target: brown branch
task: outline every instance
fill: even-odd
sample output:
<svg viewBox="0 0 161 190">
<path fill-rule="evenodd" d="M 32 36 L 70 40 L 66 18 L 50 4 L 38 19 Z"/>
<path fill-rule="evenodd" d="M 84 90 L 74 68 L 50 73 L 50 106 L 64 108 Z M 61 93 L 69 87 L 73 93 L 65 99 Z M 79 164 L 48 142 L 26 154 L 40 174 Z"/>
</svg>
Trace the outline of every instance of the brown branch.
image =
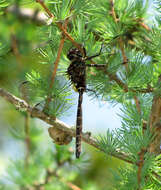
<svg viewBox="0 0 161 190">
<path fill-rule="evenodd" d="M 56 23 L 58 27 L 64 34 L 67 38 L 67 39 L 71 41 L 74 46 L 80 50 L 83 55 L 84 52 L 81 45 L 76 42 L 65 30 L 60 22 L 56 22 Z"/>
<path fill-rule="evenodd" d="M 62 34 L 62 38 L 61 38 L 59 46 L 57 55 L 56 59 L 54 63 L 54 68 L 52 73 L 51 80 L 49 88 L 49 93 L 47 98 L 46 101 L 44 108 L 45 112 L 48 108 L 49 104 L 51 101 L 51 91 L 54 84 L 55 79 L 58 66 L 60 59 L 64 44 L 65 40 L 65 38 L 64 34 Z M 67 27 L 68 21 L 70 19 L 66 19 L 64 24 L 64 28 L 66 31 Z"/>
<path fill-rule="evenodd" d="M 75 185 L 70 182 L 66 182 L 66 185 L 72 189 L 73 190 L 82 190 L 77 186 Z"/>
<path fill-rule="evenodd" d="M 135 88 L 137 89 L 133 88 L 129 88 L 123 81 L 119 79 L 117 75 L 115 74 L 110 73 L 108 70 L 103 70 L 106 75 L 108 75 L 109 79 L 114 81 L 123 89 L 126 94 L 126 92 L 130 92 L 130 91 L 135 93 L 139 93 L 137 92 L 142 93 L 150 93 L 154 91 L 155 90 L 151 87 L 149 87 L 145 89 L 141 89 Z"/>
<path fill-rule="evenodd" d="M 128 71 L 128 63 L 127 65 L 128 61 L 127 56 L 126 56 L 124 48 L 124 43 L 121 37 L 118 39 L 120 47 L 122 53 L 123 61 L 123 65 L 125 66 L 127 73 Z"/>
<path fill-rule="evenodd" d="M 23 19 L 28 19 L 33 21 L 37 23 L 38 24 L 47 24 L 48 18 L 43 12 L 38 12 L 35 17 L 35 11 L 31 9 L 25 8 L 21 8 L 14 6 L 12 6 L 8 8 L 7 7 L 6 12 L 7 12 L 15 14 Z M 75 41 L 63 27 L 61 22 L 55 22 L 57 26 L 63 33 L 72 44 L 76 47 L 83 53 L 83 50 L 81 45 Z M 50 18 L 54 18 L 54 16 L 50 11 L 45 5 L 42 0 L 38 0 L 40 1 L 37 1 L 44 9 L 47 13 Z"/>
<path fill-rule="evenodd" d="M 49 183 L 50 181 L 50 179 L 52 176 L 58 178 L 58 180 L 67 185 L 70 189 L 75 190 L 81 190 L 79 187 L 70 182 L 68 182 L 63 178 L 59 176 L 57 171 L 59 171 L 57 170 L 61 168 L 59 167 L 61 167 L 66 163 L 70 162 L 70 160 L 65 160 L 65 161 L 58 163 L 57 162 L 58 166 L 53 171 L 49 169 L 47 171 L 46 179 L 45 180 L 45 184 Z"/>
<path fill-rule="evenodd" d="M 144 134 L 147 129 L 147 121 L 143 120 L 142 121 L 142 130 L 143 136 Z"/>
<path fill-rule="evenodd" d="M 83 55 L 84 53 L 84 52 L 80 44 L 77 43 L 69 34 L 62 25 L 62 23 L 60 22 L 55 22 L 57 26 L 63 33 L 67 38 L 67 39 L 71 41 L 74 46 L 80 50 Z M 50 18 L 54 18 L 54 16 L 46 6 L 43 1 L 44 0 L 36 0 L 36 2 L 38 2 L 44 9 Z"/>
<path fill-rule="evenodd" d="M 128 71 L 128 64 L 127 66 L 128 61 L 127 57 L 125 53 L 124 47 L 124 43 L 121 37 L 118 39 L 119 44 L 122 54 L 123 60 L 123 64 L 124 64 L 127 71 Z M 117 23 L 119 22 L 119 18 L 117 18 L 114 8 L 114 4 L 113 0 L 110 0 L 111 12 L 111 14 L 116 24 Z M 141 26 L 148 31 L 152 30 L 144 23 L 143 23 L 141 19 L 140 18 L 138 22 L 140 26 Z"/>
<path fill-rule="evenodd" d="M 19 64 L 19 68 L 20 67 L 22 66 L 21 62 L 22 64 L 22 58 L 20 53 L 19 52 L 17 42 L 16 36 L 13 34 L 11 34 L 11 47 L 13 51 L 13 55 L 14 54 L 18 64 Z"/>
<path fill-rule="evenodd" d="M 58 66 L 58 65 L 60 58 L 61 54 L 64 44 L 64 38 L 62 38 L 60 42 L 60 44 L 58 50 L 56 61 L 54 63 L 54 68 L 52 73 L 51 80 L 49 88 L 49 93 L 47 98 L 46 101 L 44 108 L 44 110 L 47 110 L 50 102 L 51 102 L 51 91 L 54 84 L 56 74 Z"/>
<path fill-rule="evenodd" d="M 119 36 L 118 42 L 122 53 L 123 61 L 123 65 L 124 65 L 127 72 L 129 71 L 128 64 L 128 59 L 125 53 L 124 46 L 124 42 L 122 38 L 120 37 Z M 116 23 L 120 22 L 119 21 L 119 19 L 117 19 L 116 14 L 114 8 L 114 4 L 113 0 L 110 0 L 111 8 L 112 15 L 115 22 Z M 141 114 L 141 107 L 137 96 L 135 94 L 134 99 L 138 113 Z M 149 30 L 145 24 L 141 22 L 139 22 L 140 25 L 148 30 Z M 127 90 L 127 88 L 123 88 L 126 90 Z"/>
<path fill-rule="evenodd" d="M 63 183 L 71 189 L 74 190 L 81 190 L 81 188 L 80 188 L 74 184 L 65 180 L 64 178 L 58 175 L 58 170 L 67 163 L 68 164 L 72 161 L 69 159 L 63 161 L 62 162 L 58 161 L 57 161 L 56 165 L 57 163 L 57 167 L 54 170 L 49 168 L 46 169 L 46 176 L 45 174 L 43 182 L 40 182 L 36 181 L 30 186 L 32 186 L 31 189 L 26 187 L 20 189 L 25 190 L 32 190 L 30 189 L 40 190 L 44 189 L 43 187 L 48 184 L 51 183 L 52 183 L 52 177 L 54 177 L 58 179 L 59 181 Z"/>
<path fill-rule="evenodd" d="M 37 2 L 42 6 L 45 11 L 49 16 L 51 18 L 55 16 L 50 12 L 50 11 L 45 5 L 43 0 L 36 0 L 36 2 Z"/>
<path fill-rule="evenodd" d="M 134 98 L 137 110 L 140 115 L 141 113 L 141 111 L 140 102 L 137 96 L 134 96 Z"/>
<path fill-rule="evenodd" d="M 113 17 L 115 22 L 116 22 L 117 24 L 118 20 L 116 16 L 116 14 L 114 8 L 114 4 L 113 0 L 110 0 L 111 10 L 112 17 Z"/>
<path fill-rule="evenodd" d="M 105 74 L 107 74 L 110 79 L 110 80 L 114 80 L 124 91 L 124 92 L 128 92 L 128 86 L 119 79 L 116 74 L 113 74 L 108 71 L 109 70 L 104 70 Z"/>
<path fill-rule="evenodd" d="M 161 146 L 161 96 L 160 92 L 156 92 L 155 94 L 154 92 L 154 96 L 153 98 L 151 111 L 150 120 L 150 129 L 153 135 L 154 135 L 154 139 L 150 146 L 149 150 L 150 152 L 155 154 L 157 155 L 161 153 L 160 144 Z M 158 86 L 160 86 L 161 82 L 161 74 L 158 79 Z M 159 88 L 158 90 L 160 90 Z"/>
<path fill-rule="evenodd" d="M 155 90 L 151 87 L 146 88 L 148 89 L 137 89 L 137 87 L 135 91 L 135 88 L 129 88 L 123 81 L 118 78 L 116 74 L 113 74 L 111 73 L 107 70 L 103 69 L 104 72 L 107 76 L 108 74 L 109 79 L 114 81 L 123 89 L 125 93 L 130 92 L 130 91 L 134 93 L 150 93 L 154 91 Z M 141 108 L 140 103 L 137 96 L 135 94 L 134 96 L 134 102 L 135 100 L 137 110 L 140 115 L 141 113 Z"/>
<path fill-rule="evenodd" d="M 51 182 L 51 178 L 54 177 L 56 178 L 61 182 L 68 186 L 70 189 L 75 190 L 81 190 L 79 187 L 70 182 L 65 182 L 67 181 L 63 179 L 65 178 L 60 177 L 57 172 L 59 168 L 64 164 L 62 162 L 62 164 L 57 166 L 57 168 L 53 170 L 49 169 L 47 169 L 45 179 L 43 183 L 34 183 L 32 186 L 35 188 L 33 189 L 40 190 L 42 189 L 40 188 L 47 184 Z"/>
<path fill-rule="evenodd" d="M 65 37 L 62 33 L 62 39 L 61 37 L 60 44 L 58 50 L 57 56 L 56 60 L 54 64 L 54 68 L 51 79 L 50 87 L 51 89 L 54 83 L 55 78 L 58 66 L 58 64 L 60 60 L 61 55 L 63 48 L 65 40 Z M 64 29 L 66 30 L 67 28 L 68 18 L 67 20 L 66 18 L 65 23 Z"/>
<path fill-rule="evenodd" d="M 141 26 L 148 31 L 152 30 L 148 27 L 150 26 L 148 26 L 144 23 L 143 22 L 139 22 L 140 26 Z"/>
<path fill-rule="evenodd" d="M 138 89 L 136 88 L 136 89 L 134 88 L 133 89 L 129 89 L 129 91 L 136 93 L 139 92 L 139 93 L 152 93 L 155 90 L 151 86 L 150 88 L 145 88 L 145 89 Z M 137 90 L 136 90 L 137 89 Z"/>
<path fill-rule="evenodd" d="M 126 70 L 127 72 L 128 70 L 128 63 L 127 65 L 128 61 L 127 56 L 126 56 L 124 48 L 124 43 L 121 37 L 119 37 L 118 42 L 122 53 L 123 61 L 123 65 L 125 66 Z M 116 16 L 116 14 L 114 8 L 114 4 L 113 0 L 110 0 L 111 9 L 111 13 L 113 18 L 116 24 L 117 23 L 119 22 L 119 20 Z"/>
<path fill-rule="evenodd" d="M 137 175 L 138 185 L 138 189 L 136 190 L 142 190 L 140 189 L 141 181 L 141 173 L 144 163 L 144 156 L 147 150 L 143 148 L 142 148 L 140 152 L 138 153 L 139 159 L 138 164 L 137 162 L 138 170 Z"/>
<path fill-rule="evenodd" d="M 55 172 L 52 173 L 54 174 L 50 173 L 54 176 L 57 177 L 59 181 L 60 181 L 69 187 L 70 189 L 75 190 L 81 190 L 79 187 L 74 184 L 70 182 L 68 182 L 65 180 L 63 179 L 65 178 L 59 178 L 61 177 L 57 174 L 56 170 Z"/>
<path fill-rule="evenodd" d="M 73 129 L 69 126 L 63 122 L 57 119 L 55 120 L 51 117 L 50 117 L 38 109 L 34 107 L 32 107 L 25 101 L 13 95 L 1 88 L 0 89 L 0 96 L 1 96 L 16 107 L 17 109 L 28 112 L 32 117 L 34 117 L 38 118 L 51 125 L 55 128 L 62 131 L 63 132 L 70 136 L 75 137 L 75 129 Z M 100 148 L 97 142 L 91 137 L 85 133 L 83 133 L 82 136 L 82 141 L 94 147 L 99 150 L 104 152 L 104 150 L 100 149 Z M 131 164 L 134 164 L 125 153 L 121 152 L 118 150 L 115 151 L 117 152 L 110 155 L 114 157 L 115 157 Z"/>
<path fill-rule="evenodd" d="M 153 171 L 152 173 L 155 178 L 159 181 L 161 181 L 161 176 L 157 174 L 157 173 Z"/>
</svg>

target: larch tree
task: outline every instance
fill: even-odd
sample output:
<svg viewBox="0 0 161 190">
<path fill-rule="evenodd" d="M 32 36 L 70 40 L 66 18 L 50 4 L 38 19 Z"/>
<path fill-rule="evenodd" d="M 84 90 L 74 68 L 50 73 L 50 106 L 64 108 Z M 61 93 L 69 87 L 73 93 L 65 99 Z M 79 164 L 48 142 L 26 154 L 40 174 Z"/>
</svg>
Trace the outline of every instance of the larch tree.
<svg viewBox="0 0 161 190">
<path fill-rule="evenodd" d="M 161 5 L 160 0 L 149 1 L 145 0 L 37 0 L 1 0 L 0 5 L 0 87 L 0 101 L 4 99 L 13 106 L 7 108 L 15 114 L 19 114 L 15 120 L 16 129 L 10 128 L 10 133 L 12 137 L 25 143 L 25 154 L 23 158 L 14 160 L 8 168 L 7 180 L 1 179 L 0 188 L 4 190 L 14 189 L 25 190 L 57 190 L 61 189 L 86 190 L 104 189 L 123 190 L 161 190 L 161 49 Z M 112 131 L 108 129 L 106 134 L 94 136 L 89 132 L 82 132 L 82 103 L 83 93 L 86 93 L 95 100 L 107 102 L 114 105 L 120 105 L 121 126 Z M 81 148 L 81 141 L 94 147 L 105 155 L 105 159 L 111 157 L 122 160 L 124 164 L 116 170 L 112 171 L 113 183 L 104 187 L 91 180 L 83 178 L 79 179 L 84 164 L 89 164 L 92 158 L 88 157 Z M 72 127 L 61 121 L 62 116 L 68 113 L 73 103 L 77 101 L 73 94 L 73 86 L 79 95 L 76 127 Z M 41 142 L 44 131 L 37 126 L 36 117 L 51 126 L 47 131 L 54 142 L 54 150 L 53 145 L 49 144 L 45 147 Z M 1 109 L 1 119 L 13 122 L 12 113 L 5 115 L 5 103 L 3 102 Z M 76 159 L 74 154 L 73 141 L 76 136 Z M 107 120 L 107 128 L 111 124 Z M 0 123 L 3 132 L 3 122 Z"/>
</svg>

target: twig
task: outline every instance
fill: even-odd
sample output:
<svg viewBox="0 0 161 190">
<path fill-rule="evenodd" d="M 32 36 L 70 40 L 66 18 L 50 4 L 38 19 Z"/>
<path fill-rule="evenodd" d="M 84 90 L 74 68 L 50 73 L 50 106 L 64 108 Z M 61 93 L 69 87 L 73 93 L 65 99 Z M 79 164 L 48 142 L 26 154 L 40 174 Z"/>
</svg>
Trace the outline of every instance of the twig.
<svg viewBox="0 0 161 190">
<path fill-rule="evenodd" d="M 54 83 L 55 78 L 57 69 L 58 68 L 58 64 L 60 59 L 61 53 L 64 45 L 65 39 L 65 37 L 62 33 L 62 36 L 59 47 L 57 56 L 56 60 L 54 64 L 54 68 L 51 79 L 50 87 L 51 89 Z M 64 29 L 67 30 L 67 28 L 68 18 L 67 20 L 66 18 L 65 22 L 64 26 L 65 24 Z"/>
<path fill-rule="evenodd" d="M 142 121 L 142 130 L 143 136 L 144 134 L 147 129 L 147 121 L 143 120 Z"/>
<path fill-rule="evenodd" d="M 148 26 L 144 23 L 143 22 L 139 22 L 139 23 L 142 27 L 148 31 L 152 30 L 148 27 L 150 26 Z"/>
<path fill-rule="evenodd" d="M 13 55 L 14 54 L 18 64 L 19 64 L 20 68 L 21 67 L 22 59 L 18 49 L 16 36 L 13 34 L 11 34 L 11 47 L 13 51 Z"/>
<path fill-rule="evenodd" d="M 125 53 L 124 47 L 124 43 L 122 38 L 121 37 L 118 39 L 119 45 L 122 53 L 123 61 L 123 65 L 125 66 L 127 73 L 129 70 L 128 66 L 127 62 L 128 64 L 128 59 Z M 117 19 L 116 14 L 114 8 L 114 4 L 113 0 L 110 0 L 111 8 L 112 15 L 116 24 L 117 23 L 119 22 L 119 19 Z M 134 99 L 136 106 L 137 109 L 139 114 L 141 114 L 141 109 L 139 101 L 137 96 L 134 96 Z M 142 26 L 146 27 L 145 26 L 143 23 L 139 22 Z"/>
<path fill-rule="evenodd" d="M 62 25 L 62 23 L 60 22 L 55 22 L 57 26 L 63 33 L 67 38 L 67 39 L 71 41 L 74 46 L 80 50 L 82 54 L 84 53 L 83 49 L 80 44 L 77 43 L 69 34 Z M 44 0 L 36 0 L 36 2 L 38 2 L 44 9 L 50 18 L 54 18 L 54 16 L 46 6 L 43 1 Z"/>
<path fill-rule="evenodd" d="M 65 182 L 67 186 L 73 190 L 81 190 L 79 187 L 74 184 L 70 182 Z"/>
<path fill-rule="evenodd" d="M 161 139 L 161 96 L 160 92 L 156 92 L 154 95 L 152 103 L 152 105 L 150 119 L 150 129 L 153 135 L 154 135 L 154 139 L 150 146 L 149 152 L 153 153 L 157 155 L 161 153 L 160 145 Z M 158 78 L 158 87 L 161 83 L 161 74 Z"/>
<path fill-rule="evenodd" d="M 70 189 L 75 190 L 81 190 L 79 187 L 70 182 L 67 182 L 57 174 L 57 170 L 61 167 L 58 165 L 58 167 L 52 171 L 51 169 L 47 169 L 45 179 L 43 183 L 37 183 L 32 186 L 36 189 L 40 189 L 41 190 L 41 187 L 49 183 L 50 183 L 51 179 L 51 177 L 55 177 L 60 181 L 68 186 Z"/>
<path fill-rule="evenodd" d="M 36 0 L 36 2 L 38 2 L 44 9 L 49 16 L 51 18 L 55 16 L 50 12 L 50 11 L 45 5 L 43 0 Z"/>
<path fill-rule="evenodd" d="M 127 66 L 128 60 L 126 54 L 125 55 L 124 45 L 123 41 L 121 37 L 120 36 L 118 40 L 120 48 L 122 53 L 123 61 L 123 65 L 125 66 L 126 70 L 127 72 L 128 70 L 128 64 Z M 119 20 L 116 16 L 116 14 L 114 8 L 114 4 L 113 0 L 110 0 L 111 10 L 112 16 L 116 24 L 117 23 L 119 22 Z"/>
<path fill-rule="evenodd" d="M 52 175 L 53 177 L 55 177 L 53 176 L 58 177 L 56 171 L 58 168 L 54 169 L 56 170 L 50 171 L 52 170 L 48 168 L 47 170 L 46 168 L 46 173 L 45 177 L 44 182 L 39 183 L 41 182 L 34 182 L 34 184 L 32 184 L 32 187 L 34 187 L 34 189 L 39 190 L 37 189 L 41 190 L 41 186 L 42 187 L 45 185 L 50 183 Z"/>
<path fill-rule="evenodd" d="M 140 152 L 138 153 L 139 159 L 138 164 L 137 162 L 138 168 L 137 176 L 138 184 L 138 189 L 136 190 L 142 190 L 140 189 L 141 181 L 141 174 L 144 163 L 144 156 L 147 150 L 143 148 L 142 148 Z"/>
<path fill-rule="evenodd" d="M 155 90 L 151 87 L 144 89 L 133 88 L 129 88 L 123 81 L 119 79 L 117 75 L 115 74 L 110 73 L 108 70 L 103 70 L 106 75 L 108 75 L 108 76 L 110 79 L 111 80 L 115 81 L 124 91 L 126 93 L 132 91 L 130 92 L 138 93 L 136 92 L 143 93 L 150 93 L 154 91 Z"/>
<path fill-rule="evenodd" d="M 134 98 L 137 110 L 140 115 L 141 113 L 141 111 L 140 102 L 137 96 L 134 96 Z"/>
<path fill-rule="evenodd" d="M 62 34 L 62 38 L 61 38 L 58 50 L 57 57 L 54 63 L 54 68 L 52 73 L 51 80 L 49 88 L 49 93 L 47 98 L 46 101 L 44 108 L 45 112 L 48 108 L 49 104 L 51 101 L 51 91 L 54 84 L 55 79 L 58 66 L 58 64 L 60 60 L 61 55 L 63 48 L 65 40 L 65 38 L 64 34 Z M 64 28 L 65 30 L 67 29 L 68 19 L 66 19 L 64 24 Z"/>
<path fill-rule="evenodd" d="M 35 17 L 35 11 L 31 9 L 25 8 L 20 8 L 15 6 L 11 6 L 6 9 L 6 13 L 7 12 L 15 14 L 23 19 L 27 19 L 32 20 L 32 21 L 37 23 L 38 24 L 43 24 L 41 25 L 47 24 L 48 18 L 43 12 L 39 11 L 36 15 Z M 70 40 L 72 44 L 76 47 L 83 53 L 83 50 L 81 45 L 76 42 L 75 41 L 69 34 L 68 31 L 67 33 L 63 27 L 61 22 L 55 22 L 57 26 L 63 33 L 68 39 L 69 40 Z M 54 16 L 41 0 L 40 0 L 41 2 L 40 6 L 41 4 L 41 7 L 43 3 L 43 7 L 49 16 L 50 18 L 54 17 Z M 39 3 L 38 0 L 37 2 Z"/>
<path fill-rule="evenodd" d="M 118 17 L 117 19 L 116 14 L 114 8 L 114 4 L 113 0 L 110 0 L 111 9 L 111 13 L 113 17 L 115 22 L 117 23 L 118 21 Z"/>
<path fill-rule="evenodd" d="M 43 189 L 43 186 L 52 182 L 51 179 L 53 177 L 57 178 L 59 181 L 67 185 L 70 189 L 75 190 L 82 190 L 79 187 L 70 182 L 67 182 L 65 179 L 58 175 L 58 170 L 67 163 L 69 164 L 71 160 L 69 159 L 62 161 L 61 162 L 57 160 L 56 162 L 57 166 L 55 169 L 46 168 L 48 169 L 46 169 L 46 173 L 45 177 L 44 182 L 38 182 L 40 183 L 36 182 L 33 184 L 32 185 L 32 189 L 34 188 L 35 190 L 39 190 Z M 29 190 L 31 189 L 26 189 Z"/>
<path fill-rule="evenodd" d="M 21 110 L 26 111 L 33 117 L 39 118 L 40 119 L 58 129 L 73 137 L 75 137 L 75 129 L 73 129 L 69 126 L 63 122 L 57 119 L 55 120 L 51 117 L 47 116 L 45 113 L 34 107 L 32 107 L 25 101 L 13 95 L 1 88 L 0 89 L 0 96 L 1 96 L 16 107 L 16 108 Z M 82 136 L 82 141 L 94 147 L 99 150 L 104 152 L 104 150 L 100 149 L 100 148 L 96 141 L 86 133 L 83 133 Z M 130 160 L 128 156 L 124 153 L 116 150 L 116 152 L 115 154 L 111 154 L 111 156 L 115 157 L 131 164 L 136 164 Z"/>
<path fill-rule="evenodd" d="M 118 40 L 122 54 L 123 60 L 123 64 L 125 65 L 127 72 L 128 70 L 128 64 L 127 66 L 128 60 L 124 50 L 124 43 L 121 37 L 118 39 Z M 111 10 L 111 14 L 116 24 L 117 23 L 119 22 L 119 18 L 117 18 L 114 8 L 114 4 L 113 0 L 110 0 Z M 140 26 L 141 26 L 148 31 L 152 30 L 146 25 L 146 24 L 142 22 L 142 19 L 139 19 L 138 22 Z"/>
<path fill-rule="evenodd" d="M 153 171 L 152 173 L 154 177 L 155 176 L 156 179 L 161 182 L 161 176 L 157 174 L 157 173 Z"/>
</svg>

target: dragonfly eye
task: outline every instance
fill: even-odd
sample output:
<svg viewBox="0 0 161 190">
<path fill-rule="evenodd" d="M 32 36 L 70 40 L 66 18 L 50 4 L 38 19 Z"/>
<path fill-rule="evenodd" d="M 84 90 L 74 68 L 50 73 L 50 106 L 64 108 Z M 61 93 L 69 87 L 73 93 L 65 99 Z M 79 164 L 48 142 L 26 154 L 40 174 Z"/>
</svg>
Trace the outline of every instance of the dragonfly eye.
<svg viewBox="0 0 161 190">
<path fill-rule="evenodd" d="M 76 48 L 71 48 L 68 52 L 67 57 L 70 61 L 78 59 L 80 60 L 81 57 L 82 59 L 82 55 L 80 51 Z"/>
</svg>

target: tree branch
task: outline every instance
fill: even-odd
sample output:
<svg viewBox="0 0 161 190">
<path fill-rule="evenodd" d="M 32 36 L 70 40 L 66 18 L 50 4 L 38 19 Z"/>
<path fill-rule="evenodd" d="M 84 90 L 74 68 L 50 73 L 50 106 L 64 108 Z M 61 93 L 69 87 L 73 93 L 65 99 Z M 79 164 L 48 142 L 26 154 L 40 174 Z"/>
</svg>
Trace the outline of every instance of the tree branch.
<svg viewBox="0 0 161 190">
<path fill-rule="evenodd" d="M 136 190 L 141 190 L 140 185 L 141 187 L 141 176 L 144 164 L 144 156 L 147 151 L 146 149 L 142 148 L 140 152 L 139 151 L 138 156 L 139 160 L 137 165 L 138 165 L 137 177 L 138 185 L 138 189 Z"/>
<path fill-rule="evenodd" d="M 150 93 L 154 91 L 155 90 L 151 87 L 150 87 L 143 89 L 138 88 L 140 89 L 136 88 L 138 87 L 133 88 L 129 88 L 121 79 L 120 80 L 116 74 L 113 74 L 108 71 L 108 70 L 104 70 L 104 72 L 110 79 L 111 80 L 115 81 L 124 91 L 125 93 L 130 91 L 136 93 Z"/>
<path fill-rule="evenodd" d="M 49 104 L 51 101 L 51 91 L 54 84 L 55 79 L 58 66 L 61 56 L 62 51 L 64 46 L 65 38 L 64 34 L 62 32 L 62 36 L 60 41 L 58 50 L 56 59 L 54 63 L 52 64 L 54 65 L 52 73 L 51 80 L 49 88 L 49 92 L 47 97 L 45 105 L 43 110 L 46 111 L 48 108 Z M 68 17 L 65 21 L 64 26 L 65 31 L 67 29 L 67 25 L 69 20 Z"/>
<path fill-rule="evenodd" d="M 153 98 L 152 105 L 150 119 L 150 129 L 152 133 L 153 135 L 154 133 L 154 139 L 150 146 L 150 149 L 149 149 L 151 153 L 153 153 L 157 155 L 161 153 L 161 147 L 160 149 L 161 141 L 161 96 L 160 92 L 156 92 L 156 95 L 155 93 Z M 158 86 L 160 86 L 161 82 L 161 74 L 158 79 Z"/>
<path fill-rule="evenodd" d="M 63 132 L 70 136 L 75 137 L 75 129 L 73 129 L 68 125 L 61 121 L 57 119 L 54 120 L 53 118 L 47 115 L 37 108 L 35 107 L 30 106 L 27 102 L 15 96 L 1 88 L 0 89 L 0 96 L 1 96 L 6 100 L 12 104 L 19 110 L 28 112 L 31 116 L 31 117 L 35 117 L 38 118 L 51 125 L 55 128 L 62 131 Z M 99 146 L 97 142 L 91 137 L 87 133 L 83 133 L 82 136 L 82 141 L 94 147 L 99 150 L 104 152 Z M 126 154 L 117 150 L 115 154 L 111 154 L 111 156 L 115 157 L 131 164 L 136 164 L 132 162 Z"/>
<path fill-rule="evenodd" d="M 126 55 L 125 52 L 123 39 L 121 38 L 122 37 L 118 38 L 118 41 L 122 55 L 123 60 L 123 64 L 125 67 L 127 72 L 128 70 L 128 60 Z M 112 16 L 116 24 L 119 22 L 119 18 L 116 17 L 116 14 L 114 8 L 114 4 L 113 0 L 110 0 L 110 3 Z"/>
<path fill-rule="evenodd" d="M 60 30 L 61 30 L 68 40 L 72 42 L 73 45 L 81 51 L 82 55 L 84 54 L 83 47 L 82 49 L 81 44 L 77 43 L 72 37 L 73 36 L 69 36 L 71 35 L 66 31 L 61 22 L 57 21 L 59 22 L 55 22 L 55 23 Z M 36 2 L 40 4 L 43 8 L 50 18 L 54 18 L 55 17 L 53 13 L 51 13 L 51 12 L 46 5 L 45 5 L 43 0 L 36 0 Z"/>
</svg>

